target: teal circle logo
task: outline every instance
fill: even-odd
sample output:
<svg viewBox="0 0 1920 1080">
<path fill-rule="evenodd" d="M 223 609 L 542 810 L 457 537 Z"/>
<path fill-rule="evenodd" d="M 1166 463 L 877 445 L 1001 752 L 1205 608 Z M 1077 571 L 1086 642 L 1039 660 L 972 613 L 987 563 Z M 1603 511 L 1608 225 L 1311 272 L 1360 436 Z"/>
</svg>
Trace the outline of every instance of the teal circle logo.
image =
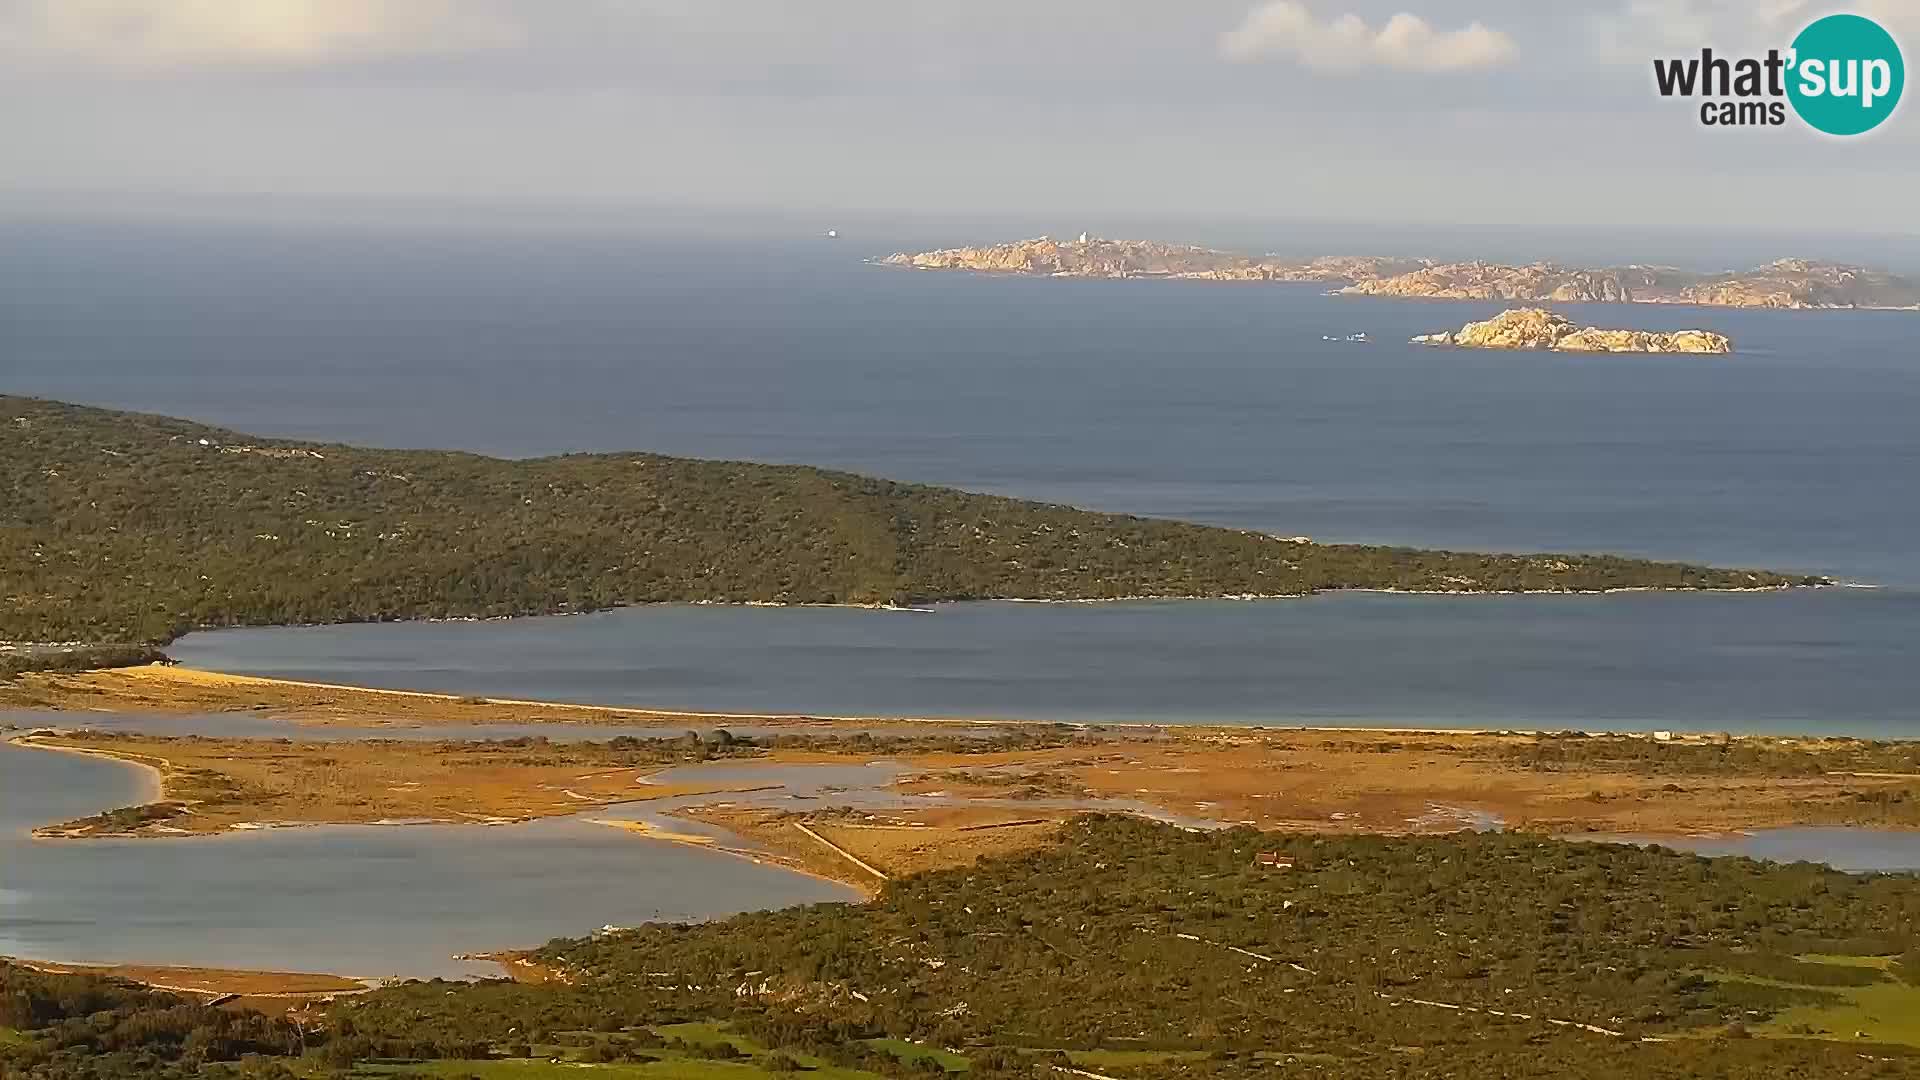
<svg viewBox="0 0 1920 1080">
<path fill-rule="evenodd" d="M 1895 112 L 1904 87 L 1904 61 L 1897 43 L 1885 29 L 1871 19 L 1849 13 L 1824 17 L 1807 26 L 1793 42 L 1793 59 L 1787 92 L 1793 108 L 1804 121 L 1821 132 L 1839 136 L 1860 135 L 1877 127 Z"/>
</svg>

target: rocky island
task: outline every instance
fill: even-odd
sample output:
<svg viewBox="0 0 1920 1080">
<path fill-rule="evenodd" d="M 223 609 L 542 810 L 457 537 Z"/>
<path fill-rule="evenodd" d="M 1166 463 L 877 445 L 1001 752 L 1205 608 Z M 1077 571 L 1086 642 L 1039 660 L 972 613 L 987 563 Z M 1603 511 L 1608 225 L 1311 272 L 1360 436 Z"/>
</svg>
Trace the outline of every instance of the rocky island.
<svg viewBox="0 0 1920 1080">
<path fill-rule="evenodd" d="M 1544 308 L 1511 309 L 1489 320 L 1468 323 L 1458 331 L 1413 336 L 1414 344 L 1495 349 L 1542 349 L 1572 352 L 1610 352 L 1723 354 L 1731 352 L 1731 343 L 1725 335 L 1699 329 L 1665 332 L 1577 327 L 1570 319 Z"/>
<path fill-rule="evenodd" d="M 1392 296 L 1432 299 L 1665 303 L 1752 308 L 1797 309 L 1920 308 L 1920 284 L 1883 271 L 1797 259 L 1782 259 L 1751 270 L 1706 274 L 1663 265 L 1585 269 L 1544 262 L 1520 266 L 1475 261 L 1429 265 L 1404 274 L 1357 280 L 1339 291 L 1343 295 Z"/>
<path fill-rule="evenodd" d="M 1083 233 L 1075 240 L 1055 240 L 1049 236 L 979 247 L 960 247 L 916 253 L 895 253 L 877 261 L 883 265 L 929 270 L 955 270 L 1057 277 L 1150 278 L 1231 281 L 1341 282 L 1402 274 L 1427 265 L 1424 260 L 1362 256 L 1328 256 L 1302 262 L 1152 241 L 1100 239 Z"/>
<path fill-rule="evenodd" d="M 1666 303 L 1773 309 L 1920 309 L 1920 283 L 1879 269 L 1785 258 L 1747 271 L 1705 272 L 1654 265 L 1583 268 L 1542 261 L 1523 265 L 1481 261 L 1445 262 L 1419 258 L 1374 256 L 1321 256 L 1303 260 L 1141 240 L 1104 239 L 1083 234 L 1072 241 L 1043 237 L 994 245 L 896 253 L 876 260 L 881 265 L 907 268 L 1056 277 L 1145 278 L 1222 281 L 1321 282 L 1337 285 L 1337 295 L 1534 302 Z"/>
</svg>

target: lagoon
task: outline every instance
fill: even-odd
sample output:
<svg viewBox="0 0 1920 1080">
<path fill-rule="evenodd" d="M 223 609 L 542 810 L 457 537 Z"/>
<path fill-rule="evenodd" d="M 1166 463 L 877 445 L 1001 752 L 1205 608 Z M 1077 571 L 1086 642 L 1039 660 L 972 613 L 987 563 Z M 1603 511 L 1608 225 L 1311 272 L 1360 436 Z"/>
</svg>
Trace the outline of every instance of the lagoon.
<svg viewBox="0 0 1920 1080">
<path fill-rule="evenodd" d="M 1709 730 L 1920 737 L 1920 565 L 1917 561 L 1920 385 L 1912 313 L 1562 307 L 1579 322 L 1719 329 L 1736 339 L 1734 357 L 1583 357 L 1420 351 L 1406 337 L 1493 315 L 1503 305 L 1324 298 L 1317 287 L 1034 280 L 889 272 L 858 264 L 859 255 L 983 237 L 868 234 L 849 247 L 788 240 L 439 233 L 47 222 L 0 230 L 0 318 L 10 346 L 2 390 L 181 415 L 264 434 L 517 455 L 631 449 L 840 467 L 908 480 L 1317 538 L 1487 550 L 1594 550 L 1832 574 L 1889 588 L 1730 596 L 1478 597 L 1329 596 L 1291 601 L 944 606 L 931 613 L 669 606 L 515 622 L 239 630 L 189 635 L 170 648 L 184 662 L 218 670 L 447 692 L 709 710 L 1106 721 Z M 508 827 L 331 827 L 181 840 L 31 841 L 29 827 L 147 798 L 141 772 L 112 762 L 0 746 L 0 952 L 48 958 L 428 975 L 472 972 L 450 955 L 653 918 L 694 918 L 851 895 L 829 883 L 564 818 Z M 1851 869 L 1920 864 L 1909 833 L 1857 853 L 1833 834 L 1792 830 L 1729 841 L 1761 855 L 1830 857 Z M 1323 342 L 1361 330 L 1377 345 Z M 57 723 L 122 722 L 67 713 Z"/>
<path fill-rule="evenodd" d="M 1739 856 L 1765 861 L 1822 863 L 1844 871 L 1856 873 L 1920 873 L 1920 831 L 1831 826 L 1798 826 L 1733 833 L 1651 838 L 1588 836 L 1573 839 L 1653 844 L 1710 857 Z"/>
<path fill-rule="evenodd" d="M 457 953 L 538 945 L 555 936 L 580 936 L 606 923 L 709 919 L 752 909 L 858 898 L 847 887 L 752 861 L 645 839 L 569 817 L 508 826 L 329 826 L 173 839 L 35 840 L 27 832 L 34 826 L 152 798 L 145 770 L 102 759 L 0 745 L 0 954 L 59 961 L 191 965 L 331 972 L 358 977 L 498 975 L 495 965 L 454 960 Z"/>
<path fill-rule="evenodd" d="M 876 811 L 937 804 L 939 797 L 902 795 L 887 787 L 901 769 L 888 761 L 822 766 L 733 761 L 677 766 L 659 775 L 661 783 L 735 784 L 754 789 L 725 795 L 689 795 L 596 808 L 582 815 L 507 826 L 324 826 L 167 839 L 35 840 L 27 832 L 36 825 L 154 798 L 152 778 L 139 768 L 103 759 L 0 744 L 0 784 L 9 796 L 0 807 L 0 954 L 77 962 L 169 964 L 332 972 L 365 978 L 495 975 L 494 964 L 455 960 L 457 953 L 536 945 L 554 936 L 579 936 L 600 925 L 713 918 L 749 909 L 858 898 L 849 888 L 721 852 L 638 837 L 595 821 L 638 821 L 676 833 L 706 836 L 728 847 L 753 847 L 720 827 L 667 815 L 684 806 L 713 802 L 776 808 L 830 796 L 833 804 Z M 1819 861 L 1854 872 L 1920 871 L 1920 832 L 1848 828 L 1787 828 L 1732 835 L 1660 838 L 1658 843 L 1704 854 Z M 1048 799 L 978 800 L 1023 808 L 1068 807 L 1133 812 L 1199 829 L 1217 825 L 1126 800 Z M 163 730 L 207 729 L 222 717 L 188 717 L 164 723 Z M 504 733 L 488 725 L 459 733 L 497 738 Z M 1460 820 L 1479 829 L 1499 824 L 1467 813 Z M 1580 840 L 1649 842 L 1595 835 Z M 137 717 L 113 726 L 138 728 Z"/>
<path fill-rule="evenodd" d="M 183 664 L 226 672 L 450 693 L 694 710 L 875 716 L 1005 718 L 1045 721 L 1806 733 L 1920 738 L 1920 675 L 1909 630 L 1920 624 L 1920 592 L 1835 589 L 1745 594 L 1632 593 L 1603 596 L 1417 596 L 1355 593 L 1270 601 L 1159 601 L 1094 604 L 966 603 L 917 611 L 662 605 L 576 616 L 496 621 L 247 629 L 191 634 L 168 647 Z"/>
</svg>

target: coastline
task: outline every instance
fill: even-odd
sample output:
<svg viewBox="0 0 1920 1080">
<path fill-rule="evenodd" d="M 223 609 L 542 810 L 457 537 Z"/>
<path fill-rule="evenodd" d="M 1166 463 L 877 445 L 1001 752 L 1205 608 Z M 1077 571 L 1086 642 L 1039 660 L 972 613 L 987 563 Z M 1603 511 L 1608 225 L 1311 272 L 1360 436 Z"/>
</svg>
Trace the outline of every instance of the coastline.
<svg viewBox="0 0 1920 1080">
<path fill-rule="evenodd" d="M 261 969 L 212 968 L 189 965 L 122 964 L 40 959 L 6 956 L 0 959 L 32 971 L 53 974 L 90 974 L 126 980 L 156 990 L 215 999 L 236 996 L 249 999 L 287 999 L 297 1003 L 365 993 L 378 987 L 379 980 L 321 972 L 296 972 Z"/>
<path fill-rule="evenodd" d="M 32 673 L 22 677 L 29 685 L 48 690 L 77 689 L 70 704 L 34 703 L 31 708 L 78 715 L 89 713 L 231 711 L 263 712 L 294 725 L 346 724 L 377 714 L 393 727 L 476 726 L 492 723 L 540 724 L 605 723 L 636 727 L 726 723 L 770 727 L 839 727 L 853 725 L 948 724 L 970 726 L 1007 726 L 1050 722 L 982 718 L 881 715 L 699 711 L 456 694 L 226 673 L 178 665 L 133 667 L 65 673 Z M 143 696 L 143 692 L 162 694 L 182 688 L 210 699 L 200 709 L 170 705 L 165 697 Z M 259 709 L 258 695 L 272 693 L 286 699 Z M 331 699 L 319 705 L 296 691 L 310 691 Z M 513 710 L 513 715 L 491 716 L 500 710 Z"/>
<path fill-rule="evenodd" d="M 862 258 L 859 264 L 886 269 L 994 279 L 1032 279 L 1036 281 L 1150 281 L 1249 286 L 1319 288 L 1319 294 L 1352 300 L 1412 300 L 1442 304 L 1570 304 L 1549 296 L 1459 296 L 1442 292 L 1377 292 L 1356 287 L 1371 281 L 1385 281 L 1379 277 L 1216 277 L 1213 271 L 1099 271 L 1095 269 L 1056 269 L 1042 272 L 1013 265 L 924 265 L 912 262 L 910 251 Z M 1629 294 L 1617 300 L 1579 300 L 1571 304 L 1630 307 L 1635 306 L 1698 307 L 1704 311 L 1920 311 L 1920 304 L 1719 304 L 1670 296 Z M 1249 258 L 1276 258 L 1270 254 Z M 1737 275 L 1754 271 L 1727 271 Z M 1223 257 L 1230 252 L 1211 252 Z M 997 249 L 1011 244 L 994 244 Z"/>
<path fill-rule="evenodd" d="M 661 841 L 728 851 L 724 841 L 635 819 L 587 817 L 610 807 L 674 800 L 662 815 L 711 825 L 710 810 L 777 811 L 782 820 L 861 803 L 863 793 L 910 798 L 902 807 L 945 813 L 1022 806 L 1034 812 L 1136 812 L 1145 807 L 1178 817 L 1307 832 L 1417 832 L 1430 830 L 1435 810 L 1484 815 L 1520 831 L 1696 835 L 1814 824 L 1920 831 L 1920 818 L 1861 805 L 1864 790 L 1899 796 L 1920 780 L 1920 740 L 1867 740 L 1838 736 L 1559 732 L 1480 728 L 1153 725 L 1141 729 L 1042 724 L 1006 726 L 1013 742 L 972 746 L 904 733 L 896 744 L 828 742 L 758 748 L 744 755 L 640 760 L 592 741 L 543 744 L 536 760 L 505 762 L 495 742 L 482 739 L 291 741 L 285 738 L 40 730 L 8 739 L 11 746 L 105 758 L 142 769 L 160 816 L 104 821 L 113 810 L 32 829 L 40 839 L 178 838 L 321 826 L 510 825 L 545 818 L 575 818 Z M 334 773 L 332 802 L 305 802 L 301 817 L 270 818 L 289 789 L 273 777 L 298 774 L 305 757 L 321 758 Z M 886 779 L 871 784 L 835 778 L 833 770 L 877 761 L 896 766 Z M 663 785 L 652 778 L 675 769 L 694 775 Z M 194 776 L 202 786 L 183 790 L 171 781 L 178 775 Z M 1733 764 L 1724 757 L 1729 747 L 1748 748 Z M 767 769 L 766 776 L 741 778 L 741 770 Z M 198 813 L 205 794 L 218 812 Z M 701 768 L 720 770 L 710 781 L 697 777 Z"/>
<path fill-rule="evenodd" d="M 770 865 L 802 876 L 851 888 L 860 894 L 862 903 L 871 901 L 876 895 L 873 881 L 852 875 L 837 876 L 811 869 L 791 853 L 772 849 L 756 850 L 723 843 L 716 838 L 700 834 L 675 832 L 660 828 L 644 821 L 617 819 L 585 819 L 590 823 L 614 828 L 634 834 L 644 839 L 677 844 L 720 855 L 743 859 L 759 865 Z M 697 814 L 711 807 L 695 806 L 681 811 L 665 811 L 662 815 L 686 822 L 703 821 Z"/>
<path fill-rule="evenodd" d="M 1513 772 L 1488 755 L 1537 740 L 1511 732 L 1406 729 L 1194 728 L 1169 741 L 1077 743 L 1035 750 L 925 753 L 900 757 L 920 778 L 896 793 L 946 798 L 900 811 L 860 811 L 837 806 L 830 791 L 809 802 L 749 805 L 728 798 L 746 789 L 708 790 L 711 800 L 662 812 L 670 817 L 723 827 L 765 850 L 639 821 L 602 821 L 642 838 L 695 847 L 847 886 L 870 899 L 882 885 L 844 859 L 826 857 L 826 847 L 842 847 L 893 876 L 931 867 L 961 865 L 997 850 L 978 846 L 999 840 L 1028 845 L 1049 843 L 1059 822 L 1081 811 L 1009 800 L 1008 774 L 1033 780 L 1117 773 L 1089 799 L 1126 799 L 1231 825 L 1254 806 L 1272 806 L 1278 816 L 1257 826 L 1281 833 L 1396 834 L 1454 831 L 1471 815 L 1488 815 L 1519 831 L 1576 842 L 1656 842 L 1669 837 L 1737 836 L 1775 827 L 1836 823 L 1813 808 L 1838 790 L 1859 788 L 1871 773 L 1829 774 L 1813 778 L 1677 776 L 1692 794 L 1660 794 L 1666 774 L 1648 778 L 1588 767 Z M 1673 804 L 1668 818 L 1685 824 L 1611 829 L 1586 816 L 1649 797 Z M 157 783 L 183 766 L 160 755 L 58 745 L 17 737 L 13 744 L 104 757 L 140 767 Z M 832 756 L 809 750 L 771 758 L 769 765 L 835 765 Z M 1844 743 L 1850 740 L 1756 736 L 1734 738 L 1768 746 Z M 1348 779 L 1314 794 L 1296 792 L 1343 768 Z M 1894 791 L 1920 777 L 1920 772 L 1885 773 L 1882 788 Z M 484 955 L 517 978 L 537 975 L 516 970 L 502 951 Z M 1862 819 L 1855 827 L 1915 833 L 1920 827 L 1878 825 Z M 1654 744 L 1652 736 L 1616 736 L 1616 744 Z M 152 986 L 184 986 L 176 976 L 155 975 Z M 1716 745 L 1710 740 L 1675 739 L 1674 748 Z M 1283 792 L 1309 801 L 1282 807 Z M 1386 790 L 1391 776 L 1405 788 L 1396 795 Z M 1529 804 L 1540 816 L 1508 813 Z M 875 751 L 849 757 L 864 763 Z"/>
<path fill-rule="evenodd" d="M 1092 604 L 1286 601 L 1345 594 L 1378 594 L 1432 597 L 1558 596 L 1585 597 L 1637 593 L 1710 594 L 1763 593 L 1840 588 L 1882 588 L 1877 584 L 1834 578 L 1823 574 L 1752 570 L 1727 571 L 1798 579 L 1760 586 L 1646 585 L 1592 588 L 1494 589 L 1468 588 L 1403 588 L 1388 586 L 1330 586 L 1283 592 L 1221 593 L 1133 593 L 1105 596 L 1063 597 L 984 596 L 928 600 L 910 603 L 749 600 L 740 601 L 707 599 L 649 601 L 482 616 L 465 615 L 363 620 L 359 619 L 251 624 L 197 625 L 178 631 L 152 647 L 160 649 L 190 634 L 397 624 L 440 625 L 498 623 L 593 616 L 634 608 L 706 607 L 733 608 L 813 609 L 931 614 L 949 606 L 984 604 Z M 0 652 L 87 648 L 99 643 L 81 640 L 63 641 L 0 640 Z M 1402 547 L 1262 534 L 1269 539 L 1326 547 Z M 1547 553 L 1499 553 L 1499 557 L 1526 558 L 1547 557 Z M 1435 549 L 1436 554 L 1465 554 Z M 1650 563 L 1677 561 L 1647 558 Z"/>
<path fill-rule="evenodd" d="M 712 711 L 474 695 L 228 673 L 176 664 L 27 674 L 15 679 L 16 701 L 0 696 L 0 707 L 73 717 L 64 726 L 50 718 L 23 725 L 16 734 L 57 726 L 83 730 L 88 714 L 248 714 L 285 726 L 291 738 L 303 727 L 361 727 L 411 730 L 574 725 L 668 730 L 685 725 L 828 731 L 880 727 L 925 727 L 1152 731 L 1162 729 L 1247 735 L 1265 732 L 1392 733 L 1447 735 L 1536 734 L 1577 731 L 1589 734 L 1647 734 L 1653 729 L 1583 729 L 1576 723 L 1546 726 L 1431 724 L 1365 720 L 1348 723 L 1288 719 L 1278 710 L 1272 719 L 1191 724 L 1141 720 L 1061 719 L 1013 715 Z M 1843 735 L 1751 732 L 1736 735 L 1742 739 L 1878 739 Z M 1681 734 L 1715 734 L 1724 727 L 1684 727 L 1668 721 L 1662 729 Z M 1038 603 L 1078 604 L 1099 601 L 1034 601 Z M 1398 595 L 1394 590 L 1367 590 L 1382 595 Z M 1780 591 L 1770 588 L 1743 591 L 1756 593 Z"/>
<path fill-rule="evenodd" d="M 226 816 L 195 811 L 204 800 L 174 789 L 172 779 L 181 773 L 204 777 L 214 770 L 187 754 L 184 761 L 158 754 L 113 747 L 74 745 L 58 732 L 44 735 L 37 732 L 7 738 L 7 745 L 23 749 L 72 753 L 115 761 L 147 770 L 152 784 L 148 801 L 128 807 L 110 807 L 80 818 L 35 826 L 29 831 L 36 840 L 141 839 L 200 838 L 279 830 L 333 827 L 496 826 L 520 824 L 544 818 L 574 817 L 595 809 L 675 798 L 737 795 L 763 789 L 726 785 L 654 785 L 646 778 L 631 787 L 597 788 L 576 780 L 575 786 L 589 788 L 585 796 L 568 786 L 557 789 L 564 802 L 550 798 L 540 805 L 493 813 L 482 795 L 470 795 L 467 804 L 429 813 L 397 808 L 376 818 L 352 813 L 331 817 L 323 807 L 313 817 L 268 819 L 246 812 L 247 802 L 219 799 Z M 336 751 L 359 740 L 321 744 L 289 744 L 279 739 L 224 740 L 227 747 L 271 745 L 277 752 L 316 752 L 316 745 Z M 116 810 L 165 809 L 168 813 L 128 824 L 101 820 Z M 406 743 L 407 748 L 429 756 L 439 748 L 435 743 Z M 649 778 L 672 765 L 637 766 L 640 776 Z M 624 778 L 634 767 L 612 769 L 609 775 Z M 668 832 L 653 838 L 672 841 L 686 838 Z M 138 734 L 117 734 L 109 737 L 137 741 Z M 246 816 L 231 821 L 236 804 Z M 354 809 L 366 802 L 363 795 L 354 800 Z M 225 757 L 228 762 L 240 760 L 242 755 Z M 189 738 L 188 747 L 201 745 Z"/>
<path fill-rule="evenodd" d="M 8 745 L 23 748 L 67 753 L 111 761 L 133 768 L 146 778 L 148 798 L 143 800 L 144 804 L 164 802 L 167 795 L 166 784 L 168 772 L 173 766 L 164 759 L 150 759 L 143 755 L 118 753 L 90 748 L 38 742 L 29 734 L 12 736 L 5 740 Z M 38 827 L 32 831 L 36 838 L 41 838 Z"/>
<path fill-rule="evenodd" d="M 1525 297 L 1475 296 L 1359 291 L 1352 288 L 1372 278 L 1298 278 L 1216 277 L 1203 273 L 1055 271 L 1039 272 L 1024 269 L 975 266 L 929 266 L 894 260 L 893 254 L 862 258 L 860 264 L 889 270 L 1003 279 L 1185 282 L 1219 286 L 1319 288 L 1319 295 L 1354 300 L 1386 300 L 1452 304 L 1505 302 L 1537 304 L 1564 303 L 1545 296 Z M 1630 296 L 1626 299 L 1577 301 L 1597 305 L 1629 307 L 1637 305 L 1692 308 L 1708 311 L 1770 311 L 1799 313 L 1888 312 L 1920 312 L 1920 305 L 1826 304 L 1793 303 L 1787 305 L 1715 303 L 1658 296 Z"/>
</svg>

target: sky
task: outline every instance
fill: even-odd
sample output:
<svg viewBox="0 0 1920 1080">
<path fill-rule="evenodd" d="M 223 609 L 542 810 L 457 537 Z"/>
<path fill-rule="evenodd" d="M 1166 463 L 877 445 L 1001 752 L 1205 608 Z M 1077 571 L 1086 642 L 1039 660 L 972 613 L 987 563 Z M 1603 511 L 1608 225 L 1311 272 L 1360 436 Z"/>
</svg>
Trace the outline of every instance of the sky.
<svg viewBox="0 0 1920 1080">
<path fill-rule="evenodd" d="M 1920 234 L 1920 105 L 1910 102 L 1872 136 L 1838 141 L 1799 127 L 1715 130 L 1701 127 L 1694 106 L 1655 95 L 1651 58 L 1784 45 L 1824 8 L 1808 0 L 804 0 L 0 0 L 0 209 L 107 207 L 141 200 L 258 198 L 966 215 L 1157 215 L 1398 222 L 1664 226 Z M 1847 9 L 1876 18 L 1920 56 L 1920 0 L 1857 0 Z"/>
</svg>

